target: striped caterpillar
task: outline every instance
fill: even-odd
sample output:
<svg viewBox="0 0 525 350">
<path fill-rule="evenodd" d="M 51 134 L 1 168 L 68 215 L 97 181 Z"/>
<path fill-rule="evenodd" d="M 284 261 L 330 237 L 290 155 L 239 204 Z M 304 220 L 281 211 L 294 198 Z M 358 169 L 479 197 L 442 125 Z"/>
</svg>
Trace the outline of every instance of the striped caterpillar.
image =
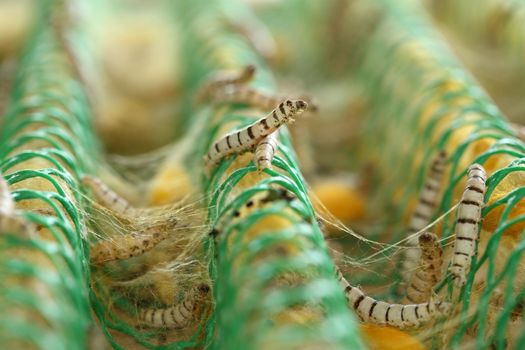
<svg viewBox="0 0 525 350">
<path fill-rule="evenodd" d="M 437 203 L 442 177 L 445 169 L 446 161 L 446 152 L 440 151 L 432 161 L 428 171 L 426 179 L 416 207 L 411 217 L 409 227 L 409 233 L 410 237 L 406 244 L 414 248 L 406 249 L 404 260 L 402 266 L 402 272 L 405 281 L 410 280 L 412 274 L 417 264 L 421 253 L 418 247 L 418 238 L 414 234 L 420 231 L 430 223 L 433 214 Z"/>
<path fill-rule="evenodd" d="M 172 234 L 174 229 L 179 226 L 183 226 L 177 218 L 169 217 L 159 222 L 140 229 L 133 233 L 125 235 L 116 235 L 107 240 L 98 242 L 92 245 L 90 252 L 91 256 L 90 260 L 93 265 L 101 265 L 114 260 L 122 260 L 141 255 L 150 250 L 166 239 Z M 132 206 L 123 198 L 112 190 L 103 182 L 99 179 L 92 176 L 87 175 L 82 178 L 82 183 L 86 186 L 91 189 L 92 193 L 101 204 L 118 214 L 124 215 L 133 221 L 139 218 L 142 213 L 136 208 Z"/>
<path fill-rule="evenodd" d="M 479 233 L 479 226 L 481 218 L 481 210 L 484 204 L 484 196 L 486 189 L 486 173 L 483 167 L 478 164 L 472 164 L 468 170 L 468 177 L 465 190 L 462 196 L 459 208 L 456 222 L 454 252 L 449 270 L 456 285 L 461 288 L 466 282 L 466 276 L 469 272 L 472 258 L 475 255 L 476 245 Z"/>
<path fill-rule="evenodd" d="M 236 153 L 242 153 L 250 150 L 257 146 L 260 141 L 286 123 L 294 121 L 293 117 L 301 114 L 306 110 L 308 106 L 306 102 L 301 100 L 285 100 L 278 105 L 271 113 L 248 126 L 237 131 L 232 132 L 226 135 L 217 141 L 211 146 L 205 159 L 207 168 L 210 169 L 218 163 L 223 158 Z"/>
<path fill-rule="evenodd" d="M 441 279 L 442 255 L 442 251 L 437 237 L 434 233 L 426 232 L 419 236 L 419 246 L 421 253 L 417 269 L 413 275 L 409 284 L 406 297 L 407 301 L 414 303 L 420 303 L 429 299 L 432 294 L 432 288 Z"/>
<path fill-rule="evenodd" d="M 429 301 L 424 303 L 414 304 L 393 304 L 371 298 L 358 288 L 353 286 L 345 279 L 340 270 L 336 266 L 336 272 L 338 280 L 344 290 L 349 306 L 356 312 L 360 319 L 364 322 L 382 325 L 386 325 L 402 329 L 405 328 L 413 328 L 418 327 L 448 313 L 450 308 L 450 304 L 439 301 Z"/>
<path fill-rule="evenodd" d="M 187 292 L 184 298 L 180 303 L 170 307 L 161 309 L 140 309 L 138 315 L 140 324 L 152 328 L 162 328 L 171 329 L 184 328 L 190 326 L 195 319 L 197 318 L 203 304 L 210 293 L 210 289 L 209 285 L 204 283 L 192 288 L 189 292 Z"/>
</svg>

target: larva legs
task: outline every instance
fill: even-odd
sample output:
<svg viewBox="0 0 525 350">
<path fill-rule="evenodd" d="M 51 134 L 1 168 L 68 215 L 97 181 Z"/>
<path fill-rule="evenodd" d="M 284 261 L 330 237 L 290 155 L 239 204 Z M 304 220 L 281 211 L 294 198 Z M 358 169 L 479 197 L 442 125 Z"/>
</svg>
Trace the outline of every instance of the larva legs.
<svg viewBox="0 0 525 350">
<path fill-rule="evenodd" d="M 470 269 L 471 260 L 475 253 L 476 245 L 479 233 L 479 226 L 481 218 L 481 211 L 484 204 L 484 196 L 486 188 L 486 173 L 483 167 L 478 164 L 474 164 L 468 168 L 466 187 L 462 196 L 458 211 L 455 230 L 455 237 L 454 252 L 449 270 L 455 282 L 456 286 L 461 287 L 466 283 L 466 277 Z"/>
<path fill-rule="evenodd" d="M 419 236 L 419 245 L 421 252 L 420 259 L 416 270 L 412 277 L 407 290 L 407 294 L 406 298 L 408 302 L 415 303 L 421 303 L 429 300 L 432 294 L 432 288 L 441 279 L 442 255 L 442 251 L 438 239 L 434 233 L 426 232 Z"/>
<path fill-rule="evenodd" d="M 165 328 L 169 329 L 184 328 L 190 326 L 197 317 L 210 292 L 210 287 L 206 284 L 201 284 L 187 292 L 182 302 L 170 307 L 162 309 L 141 309 L 139 312 L 139 322 L 146 327 L 155 328 Z"/>
<path fill-rule="evenodd" d="M 307 103 L 301 100 L 285 100 L 278 105 L 271 113 L 246 127 L 228 134 L 217 141 L 211 146 L 205 160 L 207 168 L 210 169 L 213 167 L 223 158 L 236 153 L 239 154 L 253 149 L 262 139 L 276 131 L 280 127 L 285 124 L 294 121 L 293 117 L 300 115 L 307 109 Z"/>
<path fill-rule="evenodd" d="M 409 235 L 412 235 L 420 231 L 430 223 L 436 207 L 439 194 L 442 177 L 445 169 L 446 161 L 446 153 L 441 150 L 436 156 L 431 163 L 427 172 L 427 176 L 416 207 L 411 217 L 409 227 Z M 410 280 L 412 274 L 418 262 L 421 253 L 418 247 L 418 238 L 414 236 L 407 241 L 407 245 L 413 247 L 406 250 L 404 260 L 402 266 L 402 273 L 405 281 Z"/>
<path fill-rule="evenodd" d="M 344 290 L 349 306 L 355 311 L 362 321 L 380 325 L 386 325 L 402 329 L 405 328 L 413 328 L 418 327 L 433 320 L 442 315 L 447 314 L 450 308 L 450 304 L 439 301 L 429 301 L 424 303 L 414 304 L 393 304 L 376 300 L 366 295 L 358 288 L 351 285 L 344 277 L 338 268 L 336 268 L 337 277 Z"/>
</svg>

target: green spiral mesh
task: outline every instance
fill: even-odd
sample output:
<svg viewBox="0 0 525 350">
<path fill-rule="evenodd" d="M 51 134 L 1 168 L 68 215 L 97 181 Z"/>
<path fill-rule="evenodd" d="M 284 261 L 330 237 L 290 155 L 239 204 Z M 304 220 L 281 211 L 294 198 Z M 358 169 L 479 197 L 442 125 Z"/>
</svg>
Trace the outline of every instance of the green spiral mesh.
<svg viewBox="0 0 525 350">
<path fill-rule="evenodd" d="M 363 43 L 363 53 L 355 73 L 367 96 L 369 109 L 366 114 L 362 156 L 363 161 L 373 161 L 376 166 L 380 185 L 374 193 L 371 206 L 384 213 L 388 224 L 405 222 L 404 216 L 411 208 L 417 192 L 422 186 L 424 174 L 433 155 L 443 148 L 449 155 L 450 171 L 439 211 L 439 216 L 453 206 L 458 199 L 468 166 L 475 162 L 485 165 L 490 175 L 486 197 L 487 205 L 483 211 L 484 222 L 479 245 L 480 254 L 475 261 L 466 286 L 461 292 L 458 323 L 445 329 L 447 347 L 455 348 L 462 344 L 474 344 L 476 349 L 511 346 L 516 349 L 523 348 L 525 339 L 522 332 L 512 344 L 508 345 L 509 328 L 520 309 L 523 298 L 521 277 L 517 272 L 523 254 L 523 244 L 519 235 L 511 247 L 499 243 L 513 235 L 521 233 L 525 216 L 518 214 L 523 196 L 522 180 L 524 145 L 515 138 L 504 116 L 455 59 L 423 11 L 414 3 L 382 1 L 381 14 L 376 26 Z M 441 224 L 442 236 L 446 238 L 452 236 L 455 216 L 447 215 Z M 385 284 L 385 278 L 362 277 L 369 283 Z M 438 290 L 446 286 L 450 296 L 453 290 L 451 281 L 445 278 Z M 406 237 L 406 231 L 399 227 L 392 242 Z M 358 25 L 364 25 L 357 14 L 348 19 Z M 484 281 L 473 290 L 476 276 Z M 396 288 L 392 288 L 389 297 L 396 298 Z M 380 271 L 386 266 L 376 266 L 373 270 Z"/>
<path fill-rule="evenodd" d="M 300 202 L 291 207 L 281 202 L 257 211 L 238 221 L 232 221 L 226 225 L 216 247 L 209 241 L 209 249 L 216 252 L 217 260 L 210 263 L 210 273 L 215 284 L 214 291 L 216 306 L 211 320 L 216 324 L 207 335 L 207 342 L 215 348 L 297 348 L 314 344 L 327 348 L 362 348 L 353 318 L 345 305 L 345 300 L 333 274 L 333 265 L 327 253 L 321 232 L 315 223 L 313 209 L 308 199 L 304 181 L 298 170 L 298 166 L 286 132 L 282 130 L 280 151 L 282 155 L 274 158 L 275 171 L 266 171 L 268 176 L 258 182 L 253 179 L 256 169 L 252 162 L 233 171 L 227 169 L 235 159 L 224 160 L 211 174 L 211 178 L 203 177 L 203 188 L 209 196 L 210 222 L 215 223 L 221 217 L 232 213 L 257 193 L 275 186 L 286 189 L 295 194 Z M 185 90 L 191 93 L 206 74 L 212 70 L 242 67 L 249 63 L 257 65 L 258 71 L 255 86 L 270 92 L 275 89 L 270 73 L 258 57 L 239 36 L 227 31 L 224 19 L 232 16 L 227 11 L 239 11 L 240 3 L 231 1 L 210 2 L 193 0 L 192 4 L 181 2 L 177 8 L 185 33 L 184 51 L 191 60 L 185 75 Z M 203 117 L 206 125 L 197 137 L 197 148 L 190 164 L 195 174 L 203 174 L 202 158 L 213 141 L 221 136 L 218 132 L 222 125 L 235 121 L 240 127 L 254 120 L 244 115 L 242 109 L 232 106 L 224 110 L 203 109 L 198 112 L 188 111 L 186 115 L 191 124 L 200 124 Z M 278 315 L 288 312 L 301 305 L 321 309 L 322 317 L 306 322 L 289 322 L 281 325 L 276 319 Z M 246 237 L 250 229 L 266 218 L 279 216 L 289 223 L 286 228 L 278 231 L 265 231 L 251 238 Z M 304 275 L 302 283 L 297 285 L 276 285 L 277 280 L 287 273 Z M 288 256 L 266 255 L 280 245 L 289 247 L 296 252 Z"/>
<path fill-rule="evenodd" d="M 0 342 L 3 348 L 46 349 L 85 349 L 87 330 L 91 319 L 88 298 L 88 262 L 85 258 L 85 248 L 83 237 L 85 230 L 83 218 L 77 209 L 81 200 L 78 189 L 78 175 L 89 168 L 97 149 L 92 136 L 86 99 L 81 86 L 74 78 L 68 62 L 54 32 L 50 30 L 47 16 L 42 16 L 21 60 L 8 111 L 2 126 L 2 140 L 0 148 L 1 171 L 13 190 L 13 196 L 19 207 L 23 209 L 28 202 L 34 211 L 20 210 L 24 218 L 38 226 L 39 237 L 26 237 L 3 231 L 0 239 L 0 307 L 2 314 L 0 321 Z"/>
</svg>

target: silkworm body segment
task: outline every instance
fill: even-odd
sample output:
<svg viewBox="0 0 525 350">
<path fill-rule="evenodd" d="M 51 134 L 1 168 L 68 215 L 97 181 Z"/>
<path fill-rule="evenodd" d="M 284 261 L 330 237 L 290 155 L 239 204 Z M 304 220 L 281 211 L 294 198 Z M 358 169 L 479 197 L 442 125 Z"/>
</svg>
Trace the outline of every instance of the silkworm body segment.
<svg viewBox="0 0 525 350">
<path fill-rule="evenodd" d="M 198 317 L 199 309 L 209 294 L 211 288 L 206 284 L 202 284 L 188 291 L 184 298 L 180 303 L 170 307 L 161 309 L 141 309 L 139 312 L 139 320 L 141 324 L 151 328 L 163 328 L 172 329 L 188 327 Z"/>
<path fill-rule="evenodd" d="M 424 302 L 430 298 L 432 294 L 432 288 L 441 279 L 442 251 L 437 237 L 434 233 L 426 232 L 419 236 L 419 246 L 421 250 L 421 255 L 417 269 L 413 275 L 407 290 L 407 300 L 412 303 L 419 303 Z"/>
<path fill-rule="evenodd" d="M 455 230 L 455 239 L 454 252 L 449 270 L 455 282 L 456 286 L 463 286 L 466 282 L 466 277 L 470 269 L 471 260 L 474 255 L 479 232 L 479 225 L 481 218 L 481 211 L 484 204 L 484 197 L 486 189 L 486 173 L 483 167 L 478 164 L 473 164 L 468 170 L 468 177 L 465 190 L 462 196 L 458 211 Z"/>
<path fill-rule="evenodd" d="M 450 308 L 450 304 L 439 301 L 430 301 L 418 304 L 393 304 L 377 300 L 366 295 L 358 288 L 351 285 L 344 277 L 339 269 L 335 269 L 341 286 L 343 287 L 349 306 L 355 311 L 362 321 L 380 325 L 386 325 L 402 329 L 405 328 L 413 328 L 418 327 L 433 320 L 441 315 L 447 314 Z"/>
<path fill-rule="evenodd" d="M 307 108 L 307 103 L 301 100 L 285 100 L 278 105 L 270 114 L 258 120 L 254 123 L 237 131 L 232 132 L 226 135 L 214 143 L 210 148 L 206 158 L 206 164 L 208 168 L 212 167 L 218 163 L 221 159 L 232 154 L 245 152 L 251 150 L 265 137 L 276 131 L 280 127 L 286 123 L 293 122 L 293 117 L 302 114 Z"/>
<path fill-rule="evenodd" d="M 415 209 L 411 217 L 409 227 L 409 234 L 412 235 L 426 227 L 430 223 L 436 207 L 440 189 L 441 182 L 446 164 L 446 153 L 441 150 L 436 156 L 431 163 L 427 175 L 426 179 Z M 418 246 L 418 240 L 417 236 L 413 236 L 408 239 L 407 244 L 413 247 L 406 250 L 405 255 L 405 259 L 402 266 L 402 271 L 406 281 L 410 279 L 413 272 L 419 260 L 421 252 Z"/>
</svg>

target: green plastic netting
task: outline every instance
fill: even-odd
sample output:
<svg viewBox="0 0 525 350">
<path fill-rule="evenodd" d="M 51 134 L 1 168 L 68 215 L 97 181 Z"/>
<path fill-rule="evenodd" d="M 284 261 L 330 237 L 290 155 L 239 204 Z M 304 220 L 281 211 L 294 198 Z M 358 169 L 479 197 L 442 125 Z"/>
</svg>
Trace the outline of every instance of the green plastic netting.
<svg viewBox="0 0 525 350">
<path fill-rule="evenodd" d="M 2 142 L 0 148 L 1 170 L 13 190 L 13 196 L 19 207 L 24 208 L 26 203 L 38 211 L 21 210 L 21 215 L 39 227 L 39 237 L 26 237 L 3 232 L 0 244 L 0 273 L 2 282 L 0 286 L 0 303 L 3 315 L 0 327 L 0 342 L 4 348 L 46 349 L 85 349 L 88 326 L 91 321 L 88 293 L 88 264 L 84 240 L 85 226 L 83 218 L 78 209 L 81 202 L 77 181 L 80 174 L 89 168 L 97 152 L 97 147 L 92 135 L 87 102 L 81 86 L 75 79 L 70 66 L 55 33 L 49 27 L 49 20 L 46 14 L 46 4 L 40 3 L 43 14 L 37 25 L 20 62 L 15 85 L 13 89 L 9 109 L 2 126 Z"/>
</svg>

